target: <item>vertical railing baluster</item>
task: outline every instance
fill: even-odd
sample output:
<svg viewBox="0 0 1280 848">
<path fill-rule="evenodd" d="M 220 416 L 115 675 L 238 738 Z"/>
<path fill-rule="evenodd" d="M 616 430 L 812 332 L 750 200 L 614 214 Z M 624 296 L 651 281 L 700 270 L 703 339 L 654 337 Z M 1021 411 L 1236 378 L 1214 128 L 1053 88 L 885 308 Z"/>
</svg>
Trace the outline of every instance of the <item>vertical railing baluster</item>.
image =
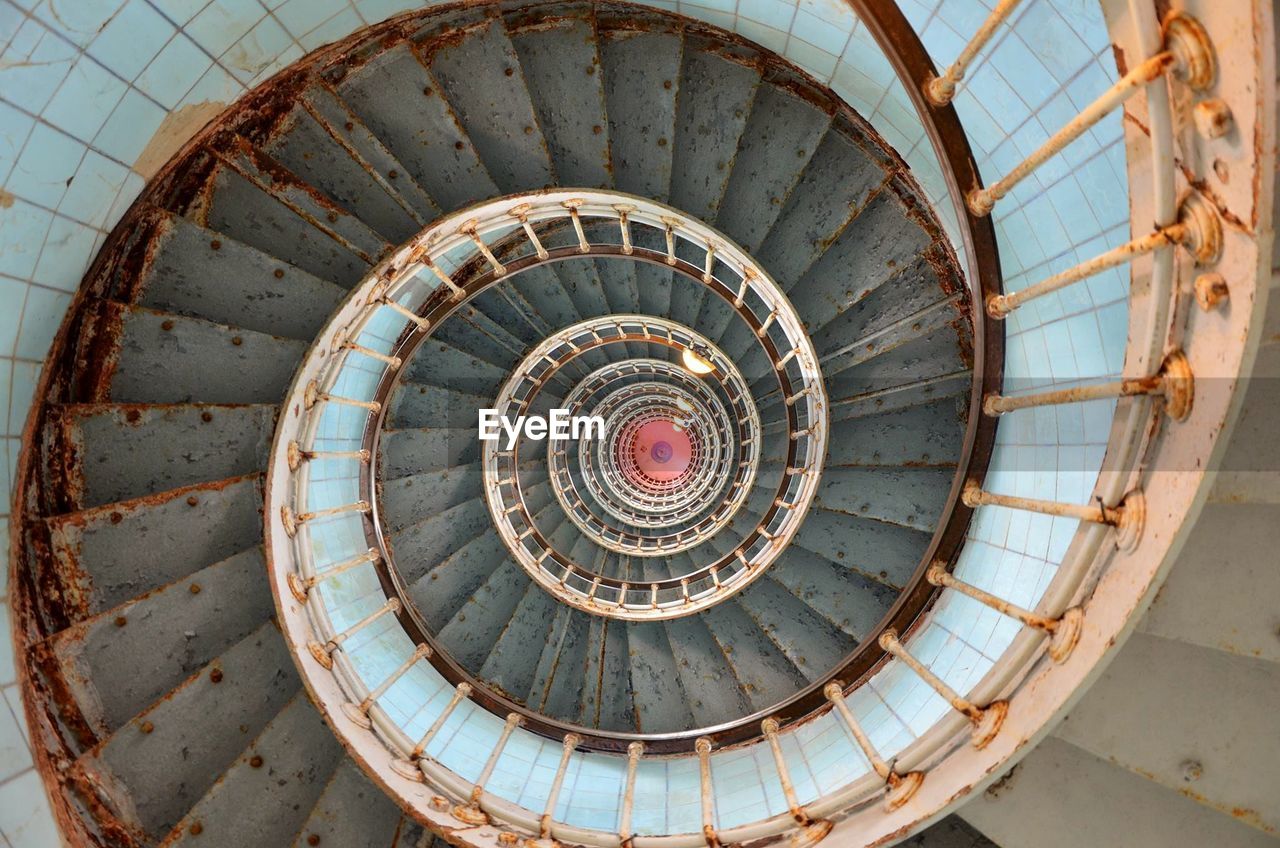
<svg viewBox="0 0 1280 848">
<path fill-rule="evenodd" d="M 824 687 L 824 693 L 852 735 L 878 776 L 885 781 L 885 804 L 889 812 L 903 806 L 914 796 L 924 781 L 924 773 L 915 771 L 900 775 L 893 764 L 885 761 L 878 752 L 845 701 L 842 683 L 833 680 Z"/>
<path fill-rule="evenodd" d="M 414 780 L 421 781 L 423 777 L 419 763 L 431 741 L 440 730 L 459 704 L 471 695 L 472 688 L 469 683 L 463 682 L 458 685 L 446 706 L 424 734 L 405 760 L 393 759 L 391 764 L 392 770 L 404 777 Z"/>
<path fill-rule="evenodd" d="M 966 716 L 971 721 L 971 740 L 975 748 L 983 749 L 994 739 L 1003 723 L 1008 710 L 1008 701 L 997 700 L 985 707 L 980 707 L 960 695 L 911 654 L 899 640 L 896 631 L 890 629 L 883 632 L 879 639 L 880 647 L 902 661 L 956 710 Z"/>
<path fill-rule="evenodd" d="M 421 643 L 402 664 L 390 674 L 358 704 L 353 704 L 349 702 L 342 704 L 342 709 L 347 718 L 357 725 L 365 729 L 372 727 L 372 722 L 368 713 L 376 701 L 382 697 L 391 686 L 412 668 L 418 661 L 431 655 L 430 647 Z"/>
<path fill-rule="evenodd" d="M 619 823 L 620 848 L 631 848 L 632 839 L 631 825 L 634 802 L 636 777 L 640 758 L 644 750 L 643 742 L 636 741 L 628 744 L 628 760 Z"/>
<path fill-rule="evenodd" d="M 464 805 L 455 805 L 450 812 L 454 817 L 465 823 L 478 826 L 488 824 L 490 820 L 488 815 L 481 807 L 480 803 L 484 793 L 484 788 L 491 776 L 512 733 L 523 722 L 518 713 L 510 713 L 492 751 L 475 782 L 469 795 L 468 802 Z"/>
<path fill-rule="evenodd" d="M 790 815 L 803 830 L 793 838 L 791 844 L 797 848 L 813 845 L 825 838 L 833 826 L 833 821 L 812 819 L 800 804 L 785 759 L 778 736 L 779 726 L 775 719 L 767 718 L 761 722 L 761 730 L 765 735 L 771 751 Z"/>
<path fill-rule="evenodd" d="M 699 762 L 701 814 L 703 836 L 708 848 L 720 848 L 721 844 L 715 827 L 714 812 L 714 794 L 710 764 L 711 740 L 706 737 L 699 737 L 695 743 L 695 748 Z"/>
</svg>

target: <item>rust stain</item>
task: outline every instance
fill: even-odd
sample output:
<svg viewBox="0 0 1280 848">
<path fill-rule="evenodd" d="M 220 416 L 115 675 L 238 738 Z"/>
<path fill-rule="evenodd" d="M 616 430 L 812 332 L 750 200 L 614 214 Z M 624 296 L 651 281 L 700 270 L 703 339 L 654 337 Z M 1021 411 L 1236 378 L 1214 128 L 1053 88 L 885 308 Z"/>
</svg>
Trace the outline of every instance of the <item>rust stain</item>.
<svg viewBox="0 0 1280 848">
<path fill-rule="evenodd" d="M 0 209 L 4 209 L 11 208 L 14 204 L 16 198 L 12 193 L 0 188 Z"/>
<path fill-rule="evenodd" d="M 228 104 L 223 101 L 202 101 L 184 106 L 169 112 L 131 168 L 145 179 L 151 179 L 186 144 L 189 139 L 223 112 Z"/>
</svg>

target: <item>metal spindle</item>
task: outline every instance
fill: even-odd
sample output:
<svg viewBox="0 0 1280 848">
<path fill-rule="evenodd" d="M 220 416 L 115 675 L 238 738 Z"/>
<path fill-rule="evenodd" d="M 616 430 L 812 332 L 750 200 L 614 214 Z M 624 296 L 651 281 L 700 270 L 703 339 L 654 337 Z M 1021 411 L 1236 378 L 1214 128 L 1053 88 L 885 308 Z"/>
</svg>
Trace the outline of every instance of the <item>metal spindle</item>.
<svg viewBox="0 0 1280 848">
<path fill-rule="evenodd" d="M 400 601 L 396 598 L 390 598 L 384 605 L 342 632 L 334 636 L 322 644 L 317 641 L 308 642 L 308 649 L 313 658 L 325 669 L 332 669 L 333 663 L 332 654 L 349 638 L 362 629 L 385 615 L 398 613 L 401 607 Z"/>
<path fill-rule="evenodd" d="M 381 404 L 376 401 L 367 401 L 337 396 L 320 391 L 317 381 L 310 381 L 304 390 L 304 407 L 310 409 L 320 402 L 329 404 L 344 405 L 367 409 L 376 415 L 381 409 Z"/>
<path fill-rule="evenodd" d="M 715 828 L 714 815 L 714 800 L 710 762 L 711 740 L 706 737 L 699 737 L 694 744 L 699 760 L 701 815 L 704 840 L 709 848 L 720 848 L 721 844 Z"/>
<path fill-rule="evenodd" d="M 907 803 L 919 789 L 924 780 L 924 773 L 917 771 L 899 774 L 893 764 L 884 760 L 878 752 L 846 703 L 843 694 L 843 685 L 838 681 L 833 681 L 824 686 L 824 693 L 851 733 L 877 775 L 885 781 L 885 803 L 887 810 L 893 811 Z"/>
<path fill-rule="evenodd" d="M 424 734 L 409 754 L 407 760 L 393 759 L 391 765 L 392 769 L 402 776 L 415 780 L 421 781 L 423 777 L 418 761 L 424 756 L 426 749 L 431 741 L 443 726 L 457 706 L 473 692 L 470 683 L 462 682 L 457 687 L 441 713 Z"/>
<path fill-rule="evenodd" d="M 540 838 L 548 841 L 551 837 L 551 827 L 553 816 L 562 788 L 572 754 L 581 741 L 581 737 L 571 732 L 564 737 L 562 753 L 544 811 L 539 821 Z"/>
<path fill-rule="evenodd" d="M 383 353 L 353 341 L 346 337 L 345 332 L 338 332 L 333 341 L 334 350 L 343 349 L 348 350 L 382 362 L 393 368 L 399 368 L 402 363 L 400 357 Z"/>
<path fill-rule="evenodd" d="M 1039 630 L 1051 637 L 1048 652 L 1053 660 L 1060 663 L 1067 658 L 1079 640 L 1083 619 L 1083 610 L 1078 606 L 1067 609 L 1059 618 L 1050 618 L 1032 612 L 958 579 L 948 573 L 944 563 L 934 562 L 925 576 L 932 585 L 952 589 L 970 597 L 1006 616 L 1017 619 L 1026 626 Z"/>
<path fill-rule="evenodd" d="M 632 255 L 634 251 L 629 216 L 631 212 L 635 210 L 635 207 L 623 204 L 613 206 L 615 210 L 619 213 L 619 224 L 621 233 L 622 245 L 622 251 L 624 255 Z"/>
<path fill-rule="evenodd" d="M 534 247 L 537 257 L 541 260 L 545 260 L 549 257 L 549 253 L 544 247 L 527 218 L 532 205 L 526 203 L 516 206 L 507 213 L 518 219 L 526 236 Z"/>
<path fill-rule="evenodd" d="M 798 848 L 815 844 L 826 836 L 833 827 L 833 822 L 826 820 L 813 820 L 799 803 L 786 763 L 778 735 L 779 725 L 776 719 L 766 718 L 761 723 L 761 728 L 770 746 L 776 768 L 790 814 L 802 830 L 791 843 Z"/>
<path fill-rule="evenodd" d="M 307 603 L 309 591 L 321 582 L 336 576 L 365 563 L 374 563 L 380 560 L 380 553 L 371 547 L 366 553 L 358 555 L 308 577 L 304 578 L 295 572 L 290 572 L 287 577 L 287 582 L 293 596 L 301 603 Z"/>
<path fill-rule="evenodd" d="M 1062 517 L 1066 517 L 1117 527 L 1117 545 L 1125 550 L 1131 550 L 1139 539 L 1145 522 L 1145 498 L 1139 490 L 1131 491 L 1117 506 L 1108 506 L 1102 503 L 1081 505 L 992 493 L 983 489 L 974 481 L 968 481 L 962 492 L 962 502 L 971 509 L 984 505 L 992 505 Z"/>
<path fill-rule="evenodd" d="M 451 812 L 454 817 L 469 824 L 480 825 L 489 823 L 489 816 L 480 808 L 480 802 L 484 792 L 484 786 L 490 778 L 510 736 L 523 720 L 519 714 L 513 712 L 508 715 L 498 739 L 480 774 L 473 786 L 466 805 L 456 805 Z"/>
<path fill-rule="evenodd" d="M 470 222 L 458 231 L 469 237 L 473 244 L 490 265 L 496 277 L 504 277 L 508 270 L 496 257 L 485 242 L 479 236 L 476 223 Z"/>
<path fill-rule="evenodd" d="M 664 217 L 661 220 L 665 227 L 666 263 L 671 266 L 676 265 L 677 259 L 675 249 L 675 234 L 674 227 L 680 223 L 675 219 Z"/>
<path fill-rule="evenodd" d="M 1222 240 L 1222 228 L 1218 214 L 1199 194 L 1190 194 L 1180 207 L 1178 221 L 1120 246 L 1017 292 L 990 296 L 987 301 L 987 312 L 992 318 L 1002 319 L 1027 301 L 1043 296 L 1122 264 L 1135 257 L 1148 254 L 1162 248 L 1181 245 L 1188 249 L 1199 264 L 1211 263 L 1221 254 Z"/>
<path fill-rule="evenodd" d="M 644 747 L 642 742 L 637 741 L 628 744 L 628 761 L 619 824 L 620 848 L 631 848 L 632 839 L 631 828 L 631 822 L 634 803 L 635 785 L 639 759 L 643 753 Z"/>
<path fill-rule="evenodd" d="M 925 84 L 924 91 L 928 100 L 935 106 L 944 106 L 951 101 L 970 64 L 995 33 L 999 27 L 1013 12 L 1020 0 L 1000 0 L 986 19 L 952 64 L 941 77 L 934 77 Z"/>
<path fill-rule="evenodd" d="M 986 415 L 993 416 L 1029 407 L 1074 403 L 1127 396 L 1159 395 L 1165 398 L 1165 411 L 1176 421 L 1184 420 L 1190 413 L 1194 392 L 1194 379 L 1189 363 L 1181 352 L 1175 351 L 1165 361 L 1160 373 L 1148 377 L 1123 379 L 1118 381 L 1025 395 L 1011 396 L 988 394 L 984 399 L 983 410 Z"/>
<path fill-rule="evenodd" d="M 388 297 L 385 296 L 377 301 L 382 305 L 388 307 L 416 325 L 420 330 L 425 332 L 430 329 L 431 325 L 430 321 Z"/>
<path fill-rule="evenodd" d="M 716 245 L 708 241 L 706 249 L 703 274 L 702 275 L 702 281 L 706 284 L 710 284 L 713 279 L 712 272 L 714 268 L 716 249 Z"/>
<path fill-rule="evenodd" d="M 971 739 L 975 748 L 983 749 L 995 738 L 1008 712 L 1008 702 L 1001 700 L 995 701 L 985 707 L 980 707 L 958 694 L 928 668 L 913 656 L 900 641 L 895 630 L 889 629 L 883 632 L 879 638 L 880 647 L 902 661 L 955 709 L 968 717 L 971 723 Z"/>
<path fill-rule="evenodd" d="M 322 451 L 302 450 L 296 440 L 291 440 L 288 445 L 286 455 L 288 466 L 291 471 L 296 471 L 303 461 L 331 460 L 352 459 L 366 464 L 370 461 L 371 455 L 370 450 L 364 449 L 356 451 Z"/>
<path fill-rule="evenodd" d="M 421 260 L 426 267 L 451 291 L 452 299 L 457 300 L 461 300 L 465 295 L 465 291 L 454 282 L 450 275 L 445 272 L 428 257 L 424 256 Z"/>
<path fill-rule="evenodd" d="M 580 199 L 571 199 L 563 202 L 562 204 L 569 212 L 572 224 L 578 240 L 578 249 L 580 253 L 585 254 L 590 253 L 591 248 L 584 231 L 579 211 L 579 207 L 583 205 L 584 201 Z"/>
<path fill-rule="evenodd" d="M 368 502 L 362 500 L 349 504 L 295 514 L 288 505 L 281 507 L 281 519 L 287 534 L 291 538 L 295 536 L 299 525 L 303 524 L 316 519 L 353 512 L 369 513 L 370 507 Z"/>
<path fill-rule="evenodd" d="M 1216 75 L 1216 63 L 1212 46 L 1204 29 L 1196 20 L 1184 14 L 1176 14 L 1165 23 L 1164 49 L 1141 63 L 1126 74 L 1008 174 L 988 188 L 971 190 L 967 199 L 970 210 L 975 216 L 984 216 L 990 213 L 996 202 L 1008 194 L 1014 187 L 1045 162 L 1153 81 L 1171 72 L 1197 91 L 1205 90 L 1212 84 Z"/>
<path fill-rule="evenodd" d="M 372 722 L 369 716 L 369 712 L 374 703 L 382 697 L 391 686 L 412 668 L 418 661 L 431 655 L 430 647 L 421 643 L 402 664 L 390 674 L 358 704 L 353 704 L 349 702 L 342 704 L 342 711 L 347 718 L 357 725 L 365 729 L 372 728 Z"/>
</svg>

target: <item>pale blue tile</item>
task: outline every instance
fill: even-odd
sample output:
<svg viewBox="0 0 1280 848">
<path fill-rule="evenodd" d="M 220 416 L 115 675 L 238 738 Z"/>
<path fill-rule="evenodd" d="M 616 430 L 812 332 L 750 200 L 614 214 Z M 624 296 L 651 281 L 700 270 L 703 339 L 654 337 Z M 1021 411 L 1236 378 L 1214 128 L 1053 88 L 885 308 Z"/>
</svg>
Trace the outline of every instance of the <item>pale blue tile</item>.
<svg viewBox="0 0 1280 848">
<path fill-rule="evenodd" d="M 213 0 L 184 27 L 184 32 L 214 56 L 220 56 L 266 17 L 266 12 L 257 0 Z"/>
<path fill-rule="evenodd" d="M 28 137 L 35 124 L 35 120 L 28 115 L 0 101 L 0 185 L 4 185 L 25 144 Z"/>
<path fill-rule="evenodd" d="M 293 37 L 272 17 L 266 17 L 227 50 L 221 59 L 222 64 L 235 76 L 243 82 L 248 82 L 274 64 L 279 56 L 295 44 Z"/>
<path fill-rule="evenodd" d="M 421 7 L 423 4 L 418 0 L 356 0 L 355 4 L 360 13 L 368 24 L 377 23 L 396 14 Z"/>
<path fill-rule="evenodd" d="M 93 151 L 89 151 L 57 208 L 59 212 L 95 227 L 101 227 L 108 217 L 113 203 L 129 172 L 126 168 Z"/>
<path fill-rule="evenodd" d="M 837 60 L 836 56 L 794 36 L 789 40 L 786 53 L 787 58 L 819 80 L 824 81 L 830 79 L 834 72 Z"/>
<path fill-rule="evenodd" d="M 105 124 L 94 140 L 94 147 L 106 154 L 122 162 L 135 163 L 166 117 L 166 111 L 145 95 L 131 87 L 108 118 Z"/>
<path fill-rule="evenodd" d="M 13 195 L 47 207 L 56 207 L 66 192 L 87 150 L 85 145 L 53 127 L 38 123 L 34 127 L 7 181 L 6 190 Z"/>
<path fill-rule="evenodd" d="M 27 283 L 0 275 L 0 357 L 13 357 L 16 347 L 23 306 L 28 288 Z M 7 372 L 10 368 L 6 360 L 3 365 L 3 371 Z M 7 402 L 7 394 L 3 400 Z"/>
<path fill-rule="evenodd" d="M 0 65 L 0 91 L 5 99 L 33 114 L 39 114 L 49 101 L 78 56 L 75 47 L 57 36 L 34 18 L 28 18 L 11 40 L 5 51 L 4 60 Z"/>
<path fill-rule="evenodd" d="M 215 64 L 209 67 L 201 78 L 182 99 L 185 104 L 215 103 L 229 103 L 245 91 L 244 86 L 222 68 Z"/>
<path fill-rule="evenodd" d="M 43 360 L 69 305 L 71 294 L 32 285 L 26 299 L 18 340 L 16 356 L 27 359 Z"/>
<path fill-rule="evenodd" d="M 10 397 L 8 428 L 8 435 L 20 436 L 26 421 L 41 368 L 38 363 L 14 360 Z M 22 334 L 20 330 L 20 345 Z"/>
<path fill-rule="evenodd" d="M 133 80 L 160 52 L 175 33 L 174 27 L 144 0 L 130 0 L 93 41 L 88 48 L 89 54 L 127 80 Z"/>
<path fill-rule="evenodd" d="M 738 13 L 740 17 L 744 17 L 789 34 L 791 25 L 796 13 L 796 7 L 791 3 L 784 0 L 740 0 L 738 7 Z"/>
<path fill-rule="evenodd" d="M 145 184 L 144 179 L 134 171 L 130 170 L 126 173 L 124 182 L 110 208 L 106 218 L 102 225 L 103 230 L 108 230 L 114 227 L 137 198 Z M 95 240 L 94 255 L 105 238 L 105 233 L 99 233 Z"/>
<path fill-rule="evenodd" d="M 1021 39 L 1015 34 L 1002 40 L 989 54 L 988 60 L 1006 81 L 1016 82 L 1016 90 L 1022 100 L 1033 110 L 1046 101 L 1058 91 L 1060 83 L 1040 61 Z"/>
<path fill-rule="evenodd" d="M 0 52 L 6 47 L 23 23 L 25 16 L 19 8 L 0 2 Z"/>
<path fill-rule="evenodd" d="M 44 119 L 82 141 L 91 142 L 125 93 L 126 85 L 89 57 L 83 55 L 72 68 L 42 115 Z"/>
<path fill-rule="evenodd" d="M 19 198 L 9 207 L 0 206 L 0 272 L 21 279 L 29 278 L 35 269 L 42 245 L 53 218 L 53 213 L 34 206 Z"/>
<path fill-rule="evenodd" d="M 62 216 L 55 216 L 32 278 L 35 282 L 67 292 L 74 292 L 79 286 L 81 278 L 93 254 L 99 231 Z"/>
<path fill-rule="evenodd" d="M 62 842 L 49 807 L 43 784 L 34 768 L 0 786 L 0 829 L 14 846 L 58 846 Z M 6 633 L 8 628 L 6 610 L 4 624 Z M 5 655 L 12 653 L 6 650 Z"/>
<path fill-rule="evenodd" d="M 361 27 L 363 23 L 353 8 L 347 8 L 297 40 L 305 50 L 312 50 L 329 43 L 339 40 Z"/>
<path fill-rule="evenodd" d="M 834 20 L 830 17 L 822 17 L 802 8 L 797 10 L 791 29 L 792 36 L 800 39 L 834 56 L 839 56 L 843 53 L 852 32 L 853 20 L 851 16 L 845 20 Z"/>
<path fill-rule="evenodd" d="M 350 8 L 346 0 L 287 0 L 283 3 L 275 3 L 275 16 L 294 37 L 299 39 L 343 10 Z"/>
<path fill-rule="evenodd" d="M 166 17 L 175 23 L 178 27 L 186 29 L 188 22 L 210 4 L 211 0 L 147 0 L 154 6 Z"/>
<path fill-rule="evenodd" d="M 780 53 L 784 50 L 787 39 L 787 33 L 751 19 L 739 16 L 736 31 L 743 36 L 772 51 Z"/>
<path fill-rule="evenodd" d="M 70 2 L 63 0 L 42 0 L 33 9 L 33 14 L 50 27 L 82 48 L 89 43 L 101 28 L 105 26 L 124 4 L 126 0 L 74 0 Z"/>
<path fill-rule="evenodd" d="M 172 39 L 139 76 L 136 81 L 137 87 L 169 109 L 176 107 L 195 83 L 212 64 L 212 60 L 192 41 L 184 35 L 178 34 Z"/>
</svg>

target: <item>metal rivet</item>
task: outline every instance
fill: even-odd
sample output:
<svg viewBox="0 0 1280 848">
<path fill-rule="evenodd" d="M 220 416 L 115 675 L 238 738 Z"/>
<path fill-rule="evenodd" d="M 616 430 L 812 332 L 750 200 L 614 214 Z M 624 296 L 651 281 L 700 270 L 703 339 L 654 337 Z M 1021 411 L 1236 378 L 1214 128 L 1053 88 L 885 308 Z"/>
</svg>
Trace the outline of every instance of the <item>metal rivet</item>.
<svg viewBox="0 0 1280 848">
<path fill-rule="evenodd" d="M 198 505 L 199 501 L 198 497 L 194 495 L 190 495 L 186 500 L 187 504 L 193 507 Z"/>
<path fill-rule="evenodd" d="M 118 627 L 122 627 L 126 626 L 127 622 L 127 618 L 122 615 L 121 616 L 117 616 L 114 620 L 115 625 Z"/>
<path fill-rule="evenodd" d="M 455 149 L 459 150 L 463 150 L 465 146 L 463 142 L 460 140 L 454 143 Z"/>
<path fill-rule="evenodd" d="M 203 831 L 203 827 L 200 821 L 196 821 L 191 824 L 189 828 L 190 834 L 199 836 Z"/>
<path fill-rule="evenodd" d="M 161 325 L 161 329 L 165 331 L 171 331 L 174 327 L 176 323 L 172 320 L 165 320 Z"/>
<path fill-rule="evenodd" d="M 222 243 L 219 239 L 213 239 L 210 243 L 211 249 L 216 251 L 221 249 Z"/>
<path fill-rule="evenodd" d="M 398 170 L 393 169 L 388 172 L 388 178 L 393 180 L 398 178 Z"/>
<path fill-rule="evenodd" d="M 119 524 L 123 519 L 123 515 L 118 512 L 112 512 L 110 515 L 110 522 L 113 524 Z"/>
<path fill-rule="evenodd" d="M 319 844 L 321 840 L 319 835 L 313 833 L 308 836 L 307 841 L 308 845 L 315 846 Z"/>
<path fill-rule="evenodd" d="M 601 125 L 593 125 L 592 130 L 593 134 L 597 134 L 597 135 L 601 134 L 603 130 Z"/>
<path fill-rule="evenodd" d="M 672 88 L 673 84 L 671 80 L 665 80 L 663 83 L 663 88 L 668 90 Z"/>
<path fill-rule="evenodd" d="M 525 126 L 523 129 L 524 134 L 529 135 L 533 134 L 533 130 L 532 126 Z"/>
<path fill-rule="evenodd" d="M 504 71 L 505 76 L 510 77 L 514 75 L 514 69 L 510 67 L 506 67 Z"/>
<path fill-rule="evenodd" d="M 278 268 L 274 270 L 273 275 L 276 279 L 280 279 L 284 277 L 284 273 L 285 273 L 283 269 Z"/>
<path fill-rule="evenodd" d="M 658 146 L 663 147 L 667 146 L 667 139 L 663 137 L 659 138 L 657 142 Z"/>
<path fill-rule="evenodd" d="M 243 343 L 243 338 L 240 336 L 235 336 L 231 339 L 231 343 L 235 346 L 241 346 Z"/>
<path fill-rule="evenodd" d="M 1197 276 L 1194 283 L 1194 294 L 1197 303 L 1203 311 L 1210 311 L 1228 299 L 1229 291 L 1225 278 L 1220 273 L 1208 273 Z"/>
<path fill-rule="evenodd" d="M 595 65 L 591 65 L 586 68 L 587 75 L 594 75 L 596 71 Z"/>
<path fill-rule="evenodd" d="M 136 409 L 131 409 L 126 412 L 126 420 L 130 423 L 137 423 L 141 417 L 140 411 Z"/>
<path fill-rule="evenodd" d="M 344 123 L 344 126 L 347 131 L 350 131 L 354 130 L 354 123 L 349 121 Z"/>
<path fill-rule="evenodd" d="M 216 684 L 219 683 L 223 680 L 223 671 L 217 667 L 210 671 L 210 678 L 211 682 Z"/>
<path fill-rule="evenodd" d="M 213 417 L 211 412 L 206 411 L 202 413 L 201 418 L 203 422 L 207 423 L 212 421 Z"/>
<path fill-rule="evenodd" d="M 428 86 L 429 87 L 424 87 L 423 92 L 424 96 L 431 96 L 435 93 L 432 88 Z"/>
<path fill-rule="evenodd" d="M 1184 782 L 1193 782 L 1199 779 L 1203 774 L 1203 766 L 1199 761 L 1193 760 L 1186 760 L 1180 766 Z"/>
<path fill-rule="evenodd" d="M 326 216 L 327 220 L 331 223 L 336 223 L 338 219 L 338 215 L 334 212 L 329 212 Z"/>
<path fill-rule="evenodd" d="M 249 765 L 253 768 L 259 768 L 263 766 L 264 761 L 261 755 L 255 755 L 251 757 L 249 761 Z"/>
<path fill-rule="evenodd" d="M 154 725 L 150 720 L 142 722 L 139 726 L 139 730 L 144 734 L 151 734 L 154 730 Z"/>
<path fill-rule="evenodd" d="M 189 588 L 189 592 L 194 595 L 200 594 L 202 587 L 197 583 L 192 583 Z"/>
</svg>

